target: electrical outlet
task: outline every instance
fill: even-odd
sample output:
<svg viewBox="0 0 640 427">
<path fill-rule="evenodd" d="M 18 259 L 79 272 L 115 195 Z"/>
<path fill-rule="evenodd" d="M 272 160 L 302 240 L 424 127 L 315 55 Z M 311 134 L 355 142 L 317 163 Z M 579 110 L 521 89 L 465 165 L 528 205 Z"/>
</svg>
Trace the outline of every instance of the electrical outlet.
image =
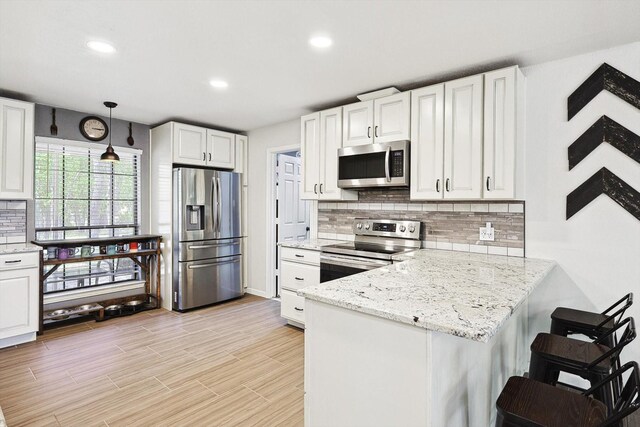
<svg viewBox="0 0 640 427">
<path fill-rule="evenodd" d="M 494 229 L 491 224 L 490 222 L 487 222 L 485 227 L 480 227 L 479 230 L 479 240 L 482 241 L 494 241 Z"/>
</svg>

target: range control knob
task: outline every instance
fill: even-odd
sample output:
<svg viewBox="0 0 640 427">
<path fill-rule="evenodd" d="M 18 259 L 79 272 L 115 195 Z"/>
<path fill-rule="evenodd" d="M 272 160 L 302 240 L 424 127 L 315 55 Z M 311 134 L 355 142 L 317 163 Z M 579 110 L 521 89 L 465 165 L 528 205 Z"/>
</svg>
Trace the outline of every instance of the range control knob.
<svg viewBox="0 0 640 427">
<path fill-rule="evenodd" d="M 368 230 L 370 229 L 370 224 L 368 223 L 365 224 L 365 229 Z"/>
<path fill-rule="evenodd" d="M 415 231 L 415 226 L 411 225 L 409 227 L 409 232 L 412 233 Z"/>
<path fill-rule="evenodd" d="M 361 223 L 357 223 L 356 227 L 360 230 L 362 229 L 362 225 Z"/>
<path fill-rule="evenodd" d="M 406 231 L 406 227 L 404 225 L 400 225 L 400 230 L 401 232 L 405 232 Z"/>
</svg>

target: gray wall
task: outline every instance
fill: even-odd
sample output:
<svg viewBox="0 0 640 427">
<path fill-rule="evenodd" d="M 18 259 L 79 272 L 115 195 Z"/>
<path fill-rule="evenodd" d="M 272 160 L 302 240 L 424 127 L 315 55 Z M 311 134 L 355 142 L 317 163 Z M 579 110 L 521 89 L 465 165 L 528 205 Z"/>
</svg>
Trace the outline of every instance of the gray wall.
<svg viewBox="0 0 640 427">
<path fill-rule="evenodd" d="M 56 108 L 56 123 L 58 131 L 56 136 L 51 135 L 50 128 L 52 121 L 51 106 L 36 104 L 35 109 L 35 135 L 70 140 L 92 142 L 85 139 L 80 132 L 79 125 L 82 118 L 91 114 L 66 109 Z M 149 229 L 149 202 L 148 198 L 149 190 L 149 133 L 150 127 L 144 124 L 132 123 L 132 135 L 134 139 L 134 148 L 142 150 L 140 169 L 141 187 L 140 211 L 141 233 L 147 233 Z M 117 147 L 130 147 L 127 143 L 129 121 L 113 118 L 110 131 L 112 143 L 117 154 Z M 33 239 L 35 226 L 33 202 L 30 202 L 27 207 L 28 216 L 27 235 L 28 240 Z M 99 143 L 106 147 L 109 141 L 108 137 Z M 99 116 L 108 124 L 110 120 L 108 116 Z M 117 115 L 117 106 L 112 112 Z M 106 106 L 104 110 L 108 113 Z"/>
</svg>

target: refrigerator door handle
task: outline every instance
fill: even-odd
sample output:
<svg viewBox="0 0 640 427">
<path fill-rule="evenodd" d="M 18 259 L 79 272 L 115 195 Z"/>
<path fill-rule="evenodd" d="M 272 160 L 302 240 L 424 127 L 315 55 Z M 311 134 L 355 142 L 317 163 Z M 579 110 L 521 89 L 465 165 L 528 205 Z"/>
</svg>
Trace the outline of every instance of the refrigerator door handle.
<svg viewBox="0 0 640 427">
<path fill-rule="evenodd" d="M 218 194 L 217 193 L 216 181 L 216 177 L 212 177 L 211 182 L 211 191 L 212 195 L 211 204 L 212 225 L 213 232 L 217 232 L 217 224 L 218 220 L 217 215 L 217 210 L 216 206 Z"/>
<path fill-rule="evenodd" d="M 218 201 L 217 199 L 218 207 L 218 226 L 217 230 L 219 234 L 221 230 L 222 207 L 222 203 L 221 190 L 221 181 L 219 177 L 216 177 L 217 184 L 218 188 Z"/>
<path fill-rule="evenodd" d="M 204 264 L 189 265 L 187 269 L 195 269 L 212 267 L 225 264 L 238 263 L 242 260 L 238 258 L 236 259 L 230 260 Z"/>
</svg>

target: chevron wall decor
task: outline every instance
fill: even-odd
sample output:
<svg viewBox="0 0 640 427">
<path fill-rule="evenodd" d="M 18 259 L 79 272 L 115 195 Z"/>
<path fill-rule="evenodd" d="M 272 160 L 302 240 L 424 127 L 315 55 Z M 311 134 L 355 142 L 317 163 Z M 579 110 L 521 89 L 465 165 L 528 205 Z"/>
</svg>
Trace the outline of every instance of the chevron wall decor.
<svg viewBox="0 0 640 427">
<path fill-rule="evenodd" d="M 608 143 L 640 164 L 640 136 L 629 130 L 616 122 L 605 115 L 603 116 L 569 146 L 568 150 L 569 168 L 570 170 L 586 157 L 602 143 Z"/>
<path fill-rule="evenodd" d="M 567 196 L 567 209 L 566 216 L 567 220 L 600 195 L 604 194 L 608 196 L 630 213 L 637 219 L 640 220 L 640 193 L 633 188 L 606 168 L 602 168 L 595 174 L 578 187 Z"/>
<path fill-rule="evenodd" d="M 640 193 L 606 168 L 602 168 L 574 190 L 567 196 L 566 207 L 566 216 L 567 220 L 601 194 L 607 195 L 640 221 Z M 640 164 L 640 136 L 604 115 L 571 144 L 568 149 L 569 170 L 576 166 L 602 143 L 608 143 Z M 640 109 L 640 82 L 604 62 L 594 73 L 568 97 L 568 120 L 572 118 L 602 90 L 606 90 L 621 98 L 636 108 Z"/>
<path fill-rule="evenodd" d="M 635 107 L 640 109 L 640 82 L 636 80 L 606 63 L 604 63 L 568 97 L 568 121 L 573 117 L 598 94 L 604 89 L 619 97 Z"/>
</svg>

